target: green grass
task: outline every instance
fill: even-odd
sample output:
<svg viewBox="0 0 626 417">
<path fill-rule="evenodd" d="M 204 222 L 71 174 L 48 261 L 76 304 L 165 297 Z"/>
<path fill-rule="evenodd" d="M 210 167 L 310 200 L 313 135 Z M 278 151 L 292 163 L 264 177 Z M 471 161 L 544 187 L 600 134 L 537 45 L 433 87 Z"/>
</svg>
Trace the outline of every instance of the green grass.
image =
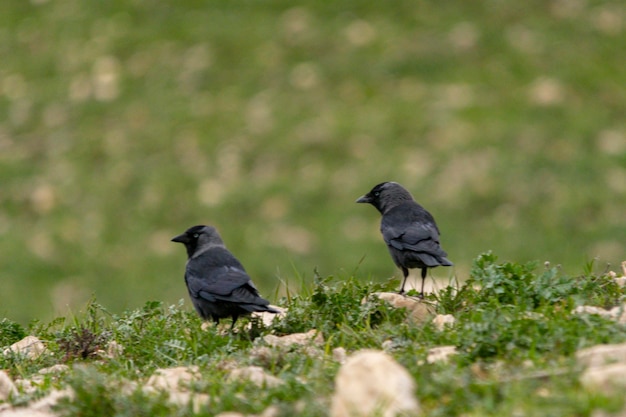
<svg viewBox="0 0 626 417">
<path fill-rule="evenodd" d="M 26 328 L 5 319 L 0 326 L 0 339 L 5 346 L 30 333 L 44 340 L 50 352 L 33 361 L 16 356 L 0 357 L 0 368 L 8 370 L 12 378 L 31 378 L 40 369 L 56 363 L 69 364 L 72 370 L 57 377 L 47 376 L 34 393 L 21 392 L 11 402 L 23 405 L 54 388 L 70 385 L 76 392 L 76 400 L 59 405 L 60 415 L 103 416 L 169 416 L 214 415 L 226 410 L 257 414 L 274 404 L 282 415 L 326 416 L 339 364 L 332 358 L 332 349 L 343 346 L 348 352 L 369 348 L 381 349 L 384 341 L 391 355 L 406 367 L 417 383 L 416 393 L 426 416 L 495 416 L 520 414 L 538 416 L 589 416 L 601 412 L 617 412 L 624 407 L 624 396 L 587 390 L 577 381 L 582 368 L 575 362 L 575 351 L 597 344 L 626 342 L 625 326 L 594 315 L 571 313 L 576 306 L 589 305 L 610 308 L 624 303 L 624 291 L 606 274 L 593 273 L 591 266 L 582 276 L 568 276 L 559 268 L 539 268 L 533 263 L 500 262 L 490 251 L 475 258 L 468 281 L 448 286 L 426 298 L 437 305 L 437 313 L 454 315 L 457 323 L 439 332 L 431 322 L 418 325 L 405 321 L 406 311 L 393 309 L 380 300 L 363 300 L 370 292 L 395 290 L 398 282 L 366 283 L 357 276 L 315 277 L 313 285 L 302 285 L 298 293 L 289 292 L 278 303 L 289 310 L 286 317 L 265 329 L 256 324 L 245 330 L 243 319 L 233 334 L 213 326 L 201 331 L 201 319 L 182 302 L 172 305 L 150 301 L 141 308 L 115 314 L 93 300 L 70 320 L 61 318 L 48 323 L 33 323 Z M 190 387 L 191 391 L 210 395 L 210 406 L 198 412 L 168 403 L 164 395 L 148 395 L 139 388 L 156 369 L 197 364 L 202 377 Z M 262 356 L 252 352 L 263 343 L 259 337 L 271 333 L 282 335 L 314 329 L 321 331 L 325 341 L 317 352 L 296 346 L 282 351 L 274 348 Z M 227 380 L 228 368 L 256 364 L 284 381 L 282 386 L 260 389 L 248 382 Z M 444 345 L 455 345 L 459 353 L 447 363 L 425 363 L 429 348 Z M 105 359 L 97 352 L 113 341 L 124 347 L 123 354 Z"/>
<path fill-rule="evenodd" d="M 308 1 L 297 3 L 275 0 L 255 2 L 185 1 L 162 3 L 122 0 L 105 2 L 7 0 L 0 18 L 0 191 L 1 315 L 24 325 L 31 320 L 70 314 L 94 295 L 114 313 L 137 308 L 148 298 L 173 303 L 186 296 L 182 278 L 185 253 L 168 239 L 196 223 L 216 224 L 229 247 L 243 262 L 265 295 L 276 291 L 279 280 L 289 280 L 294 269 L 310 285 L 315 267 L 324 275 L 348 275 L 359 264 L 360 277 L 380 283 L 399 273 L 390 260 L 377 230 L 378 214 L 352 202 L 378 182 L 393 179 L 407 186 L 436 217 L 456 271 L 438 269 L 436 276 L 467 279 L 475 255 L 494 247 L 503 259 L 548 261 L 568 266 L 570 275 L 596 256 L 598 271 L 623 260 L 626 153 L 626 100 L 622 53 L 626 41 L 620 1 L 444 2 L 394 0 L 383 3 Z"/>
</svg>

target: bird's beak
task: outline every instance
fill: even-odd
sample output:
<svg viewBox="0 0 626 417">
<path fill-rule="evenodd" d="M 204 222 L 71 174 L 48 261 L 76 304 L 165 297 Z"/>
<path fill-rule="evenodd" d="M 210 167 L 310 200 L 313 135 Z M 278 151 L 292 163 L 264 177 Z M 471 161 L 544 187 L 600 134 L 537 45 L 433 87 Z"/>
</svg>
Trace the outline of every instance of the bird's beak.
<svg viewBox="0 0 626 417">
<path fill-rule="evenodd" d="M 370 203 L 371 201 L 370 197 L 367 194 L 362 196 L 355 201 L 357 203 Z"/>
<path fill-rule="evenodd" d="M 176 242 L 185 244 L 186 243 L 189 241 L 187 235 L 184 233 L 183 233 L 171 239 L 172 242 Z"/>
</svg>

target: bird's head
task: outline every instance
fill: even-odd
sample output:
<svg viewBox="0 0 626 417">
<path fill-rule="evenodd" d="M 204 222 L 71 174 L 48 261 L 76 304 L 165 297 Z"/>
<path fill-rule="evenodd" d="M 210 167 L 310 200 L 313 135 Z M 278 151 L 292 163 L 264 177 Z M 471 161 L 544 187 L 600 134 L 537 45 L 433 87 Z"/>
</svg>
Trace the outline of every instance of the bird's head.
<svg viewBox="0 0 626 417">
<path fill-rule="evenodd" d="M 181 243 L 185 245 L 189 259 L 198 251 L 198 250 L 212 246 L 224 246 L 223 242 L 217 230 L 213 226 L 197 225 L 199 226 L 194 226 L 188 229 L 183 233 L 171 239 L 171 241 Z"/>
<path fill-rule="evenodd" d="M 383 214 L 392 208 L 406 201 L 412 201 L 413 197 L 406 189 L 396 182 L 384 182 L 377 185 L 368 193 L 356 200 L 356 203 L 368 203 L 372 205 L 382 214 Z"/>
</svg>

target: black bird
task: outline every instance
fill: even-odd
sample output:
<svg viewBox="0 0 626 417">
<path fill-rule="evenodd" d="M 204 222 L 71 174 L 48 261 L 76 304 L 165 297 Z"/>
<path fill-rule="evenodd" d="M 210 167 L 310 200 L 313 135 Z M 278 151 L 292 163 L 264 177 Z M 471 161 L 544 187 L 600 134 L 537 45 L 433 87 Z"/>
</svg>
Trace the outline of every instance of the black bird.
<svg viewBox="0 0 626 417">
<path fill-rule="evenodd" d="M 438 228 L 432 215 L 416 202 L 408 191 L 396 182 L 385 182 L 377 185 L 368 193 L 356 200 L 357 203 L 370 203 L 382 214 L 381 225 L 381 232 L 393 260 L 398 267 L 402 269 L 404 277 L 399 293 L 403 294 L 407 277 L 411 268 L 421 268 L 422 285 L 420 297 L 424 297 L 424 285 L 427 269 L 439 266 L 450 266 L 454 264 L 446 258 L 447 254 L 440 246 Z"/>
<path fill-rule="evenodd" d="M 198 225 L 171 239 L 174 242 L 184 243 L 189 258 L 186 265 L 185 280 L 191 300 L 198 314 L 205 320 L 211 319 L 218 324 L 220 318 L 232 317 L 232 329 L 239 316 L 247 315 L 253 312 L 264 312 L 279 313 L 279 311 L 269 306 L 269 302 L 260 296 L 258 291 L 240 262 L 226 248 L 223 241 L 215 228 L 211 226 Z"/>
</svg>

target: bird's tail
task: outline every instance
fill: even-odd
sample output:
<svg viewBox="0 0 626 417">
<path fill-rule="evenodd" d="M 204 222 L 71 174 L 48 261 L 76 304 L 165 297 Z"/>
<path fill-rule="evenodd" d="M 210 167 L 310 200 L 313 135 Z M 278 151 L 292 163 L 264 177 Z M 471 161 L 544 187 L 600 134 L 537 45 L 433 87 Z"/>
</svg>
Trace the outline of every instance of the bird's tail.
<svg viewBox="0 0 626 417">
<path fill-rule="evenodd" d="M 281 313 L 281 311 L 273 307 L 268 305 L 252 304 L 241 304 L 240 307 L 250 312 L 267 312 L 277 314 Z"/>
</svg>

